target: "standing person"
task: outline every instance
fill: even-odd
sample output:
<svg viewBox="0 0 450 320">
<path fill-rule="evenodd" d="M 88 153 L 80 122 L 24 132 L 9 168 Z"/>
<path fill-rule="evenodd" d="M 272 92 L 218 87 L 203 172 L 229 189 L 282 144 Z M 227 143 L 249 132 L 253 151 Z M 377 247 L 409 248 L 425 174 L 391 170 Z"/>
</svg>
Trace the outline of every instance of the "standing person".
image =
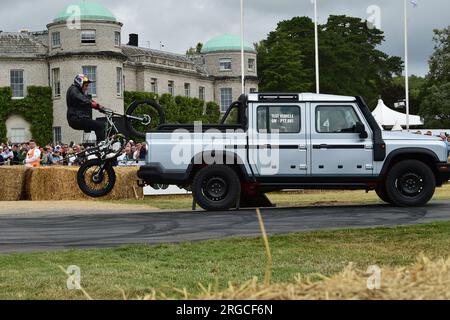
<svg viewBox="0 0 450 320">
<path fill-rule="evenodd" d="M 29 144 L 29 148 L 30 148 L 27 154 L 25 161 L 25 166 L 31 168 L 40 166 L 40 159 L 41 153 L 34 140 L 30 140 Z"/>
<path fill-rule="evenodd" d="M 5 161 L 2 155 L 3 151 L 3 147 L 4 146 L 0 145 L 0 166 L 3 166 L 5 163 Z"/>
<path fill-rule="evenodd" d="M 101 110 L 105 109 L 96 102 L 91 100 L 87 93 L 88 92 L 89 84 L 92 83 L 87 76 L 80 74 L 75 77 L 74 82 L 67 92 L 66 99 L 68 109 L 67 110 L 67 119 L 70 127 L 76 130 L 91 131 L 95 131 L 97 139 L 97 144 L 105 139 L 105 126 L 104 122 L 95 120 L 92 119 L 92 109 Z"/>
<path fill-rule="evenodd" d="M 22 158 L 22 162 L 20 158 L 19 147 L 17 144 L 14 144 L 12 148 L 13 155 L 14 155 L 12 163 L 13 165 L 17 165 L 21 163 L 22 163 L 23 159 Z"/>
<path fill-rule="evenodd" d="M 450 156 L 450 134 L 448 137 L 447 135 L 447 139 L 448 153 L 449 158 Z"/>
</svg>

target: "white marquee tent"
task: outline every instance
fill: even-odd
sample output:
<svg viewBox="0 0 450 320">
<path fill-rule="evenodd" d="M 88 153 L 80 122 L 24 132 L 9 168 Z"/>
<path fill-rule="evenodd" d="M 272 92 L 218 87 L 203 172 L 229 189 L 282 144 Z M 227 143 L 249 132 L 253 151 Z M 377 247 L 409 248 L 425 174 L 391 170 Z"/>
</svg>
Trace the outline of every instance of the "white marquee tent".
<svg viewBox="0 0 450 320">
<path fill-rule="evenodd" d="M 406 126 L 406 114 L 393 110 L 388 107 L 384 104 L 383 100 L 379 99 L 378 104 L 374 111 L 372 113 L 379 125 L 383 127 L 394 127 L 398 128 L 400 126 Z M 424 124 L 420 116 L 414 115 L 409 115 L 409 122 L 410 126 L 423 126 Z"/>
</svg>

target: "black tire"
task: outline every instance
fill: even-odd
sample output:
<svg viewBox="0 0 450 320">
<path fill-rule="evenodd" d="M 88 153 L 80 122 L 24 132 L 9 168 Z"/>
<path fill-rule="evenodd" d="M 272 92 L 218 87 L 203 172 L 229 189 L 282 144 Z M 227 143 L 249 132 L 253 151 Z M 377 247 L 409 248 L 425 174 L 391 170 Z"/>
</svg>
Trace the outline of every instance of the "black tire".
<svg viewBox="0 0 450 320">
<path fill-rule="evenodd" d="M 236 206 L 241 190 L 240 180 L 236 172 L 231 168 L 224 165 L 212 165 L 202 169 L 195 175 L 192 186 L 194 200 L 205 210 L 210 211 L 228 210 Z"/>
<path fill-rule="evenodd" d="M 152 117 L 150 123 L 146 124 L 142 123 L 142 122 L 125 117 L 125 123 L 129 134 L 135 137 L 139 138 L 144 139 L 147 132 L 153 129 L 155 129 L 160 125 L 165 123 L 165 115 L 161 106 L 154 100 L 141 100 L 132 102 L 126 111 L 126 115 L 131 116 L 141 117 L 145 115 Z"/>
<path fill-rule="evenodd" d="M 83 193 L 91 197 L 97 198 L 100 197 L 105 196 L 111 192 L 115 184 L 116 178 L 115 172 L 110 162 L 104 162 L 98 159 L 95 159 L 84 162 L 78 170 L 77 178 L 77 182 L 79 187 Z M 103 167 L 102 173 L 99 175 L 95 175 L 100 169 L 102 165 Z"/>
<path fill-rule="evenodd" d="M 406 160 L 397 163 L 390 169 L 386 177 L 385 186 L 387 195 L 394 205 L 403 207 L 414 206 L 422 206 L 429 202 L 433 196 L 435 191 L 436 185 L 435 177 L 431 169 L 423 162 L 415 160 Z"/>
<path fill-rule="evenodd" d="M 389 204 L 393 204 L 392 200 L 391 200 L 387 194 L 387 193 L 385 185 L 379 185 L 375 190 L 376 193 L 381 200 Z"/>
</svg>

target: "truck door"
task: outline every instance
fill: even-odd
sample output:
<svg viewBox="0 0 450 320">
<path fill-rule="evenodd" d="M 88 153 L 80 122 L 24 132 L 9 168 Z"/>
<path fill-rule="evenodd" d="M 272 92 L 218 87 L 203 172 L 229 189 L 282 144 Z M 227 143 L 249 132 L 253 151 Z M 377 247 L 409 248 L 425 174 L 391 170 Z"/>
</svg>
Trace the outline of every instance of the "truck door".
<svg viewBox="0 0 450 320">
<path fill-rule="evenodd" d="M 339 176 L 341 175 L 350 176 L 373 175 L 373 148 L 372 131 L 360 111 L 355 104 L 349 103 L 311 103 L 311 142 L 312 148 L 311 153 L 312 167 L 311 172 L 313 176 Z M 364 125 L 367 134 L 367 138 L 361 138 L 359 133 L 355 132 L 358 122 Z"/>
<path fill-rule="evenodd" d="M 253 111 L 252 123 L 254 130 L 250 130 L 249 141 L 249 159 L 255 174 L 261 177 L 290 176 L 288 177 L 303 176 L 308 173 L 307 158 L 308 159 L 306 134 L 307 130 L 306 125 L 306 112 L 304 103 L 286 103 L 282 104 L 262 104 L 251 108 Z"/>
</svg>

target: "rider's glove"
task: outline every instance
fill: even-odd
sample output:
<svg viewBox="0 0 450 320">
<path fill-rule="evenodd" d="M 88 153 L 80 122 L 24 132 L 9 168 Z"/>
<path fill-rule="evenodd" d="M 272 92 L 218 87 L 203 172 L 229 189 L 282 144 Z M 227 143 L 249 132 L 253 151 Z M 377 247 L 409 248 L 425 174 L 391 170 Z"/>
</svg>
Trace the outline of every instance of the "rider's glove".
<svg viewBox="0 0 450 320">
<path fill-rule="evenodd" d="M 97 102 L 93 101 L 91 103 L 92 108 L 99 110 L 103 109 L 102 108 Z"/>
</svg>

